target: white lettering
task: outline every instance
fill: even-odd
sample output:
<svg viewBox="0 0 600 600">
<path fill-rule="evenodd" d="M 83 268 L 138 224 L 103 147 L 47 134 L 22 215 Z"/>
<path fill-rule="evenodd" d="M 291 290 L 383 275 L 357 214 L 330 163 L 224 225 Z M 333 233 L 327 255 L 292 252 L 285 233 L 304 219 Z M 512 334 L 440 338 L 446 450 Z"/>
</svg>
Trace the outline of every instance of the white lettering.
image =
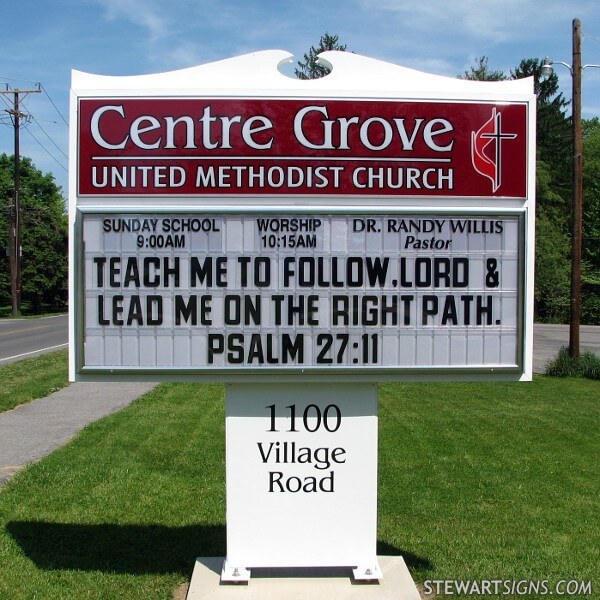
<svg viewBox="0 0 600 600">
<path fill-rule="evenodd" d="M 146 143 L 141 139 L 140 134 L 160 129 L 160 124 L 156 118 L 152 116 L 142 116 L 133 121 L 130 132 L 132 141 L 137 147 L 148 150 L 156 149 L 160 147 L 161 138 L 160 137 L 153 143 Z M 145 122 L 151 123 L 150 125 L 145 127 L 140 126 Z"/>
<path fill-rule="evenodd" d="M 319 112 L 328 118 L 328 113 L 326 107 L 313 106 L 309 106 L 300 110 L 296 115 L 294 119 L 294 132 L 298 141 L 305 147 L 313 149 L 334 149 L 332 141 L 332 129 L 333 121 L 327 120 L 322 120 L 323 126 L 323 143 L 313 143 L 308 140 L 303 131 L 303 120 L 306 115 L 311 112 Z"/>
<path fill-rule="evenodd" d="M 394 121 L 402 142 L 403 150 L 412 150 L 417 134 L 424 119 L 420 118 L 415 119 L 415 125 L 412 134 L 409 139 L 405 125 L 405 118 L 393 118 Z"/>
<path fill-rule="evenodd" d="M 263 150 L 271 149 L 274 139 L 273 135 L 268 142 L 261 144 L 254 140 L 252 136 L 257 133 L 271 129 L 273 126 L 272 122 L 265 116 L 256 116 L 248 119 L 242 126 L 242 136 L 246 144 L 254 149 Z M 261 125 L 254 126 L 255 122 L 261 123 Z"/>
<path fill-rule="evenodd" d="M 391 144 L 393 135 L 391 125 L 385 119 L 378 117 L 372 117 L 365 121 L 360 128 L 360 138 L 363 145 L 371 150 L 382 150 L 386 148 Z M 384 137 L 382 142 L 378 145 L 373 144 L 370 140 L 368 135 L 370 126 L 374 123 L 379 123 L 383 128 Z"/>
<path fill-rule="evenodd" d="M 119 150 L 125 148 L 129 136 L 126 136 L 122 142 L 117 144 L 111 144 L 104 139 L 101 134 L 99 125 L 100 123 L 100 119 L 105 112 L 112 111 L 116 112 L 124 118 L 125 116 L 123 106 L 117 106 L 109 105 L 97 109 L 92 116 L 91 123 L 91 131 L 94 141 L 103 148 L 111 150 Z"/>
<path fill-rule="evenodd" d="M 175 149 L 176 147 L 174 141 L 174 132 L 175 126 L 179 123 L 186 123 L 186 144 L 183 148 L 190 149 L 197 148 L 194 141 L 194 124 L 193 119 L 189 116 L 185 116 L 175 119 L 173 117 L 167 116 L 165 120 L 167 127 L 165 149 Z"/>
<path fill-rule="evenodd" d="M 442 146 L 439 145 L 432 139 L 436 136 L 444 134 L 453 131 L 453 127 L 451 123 L 445 119 L 435 119 L 428 122 L 424 129 L 424 139 L 428 147 L 439 152 L 451 152 L 455 140 L 451 140 L 449 144 Z M 441 125 L 441 129 L 433 130 L 437 125 Z"/>
</svg>

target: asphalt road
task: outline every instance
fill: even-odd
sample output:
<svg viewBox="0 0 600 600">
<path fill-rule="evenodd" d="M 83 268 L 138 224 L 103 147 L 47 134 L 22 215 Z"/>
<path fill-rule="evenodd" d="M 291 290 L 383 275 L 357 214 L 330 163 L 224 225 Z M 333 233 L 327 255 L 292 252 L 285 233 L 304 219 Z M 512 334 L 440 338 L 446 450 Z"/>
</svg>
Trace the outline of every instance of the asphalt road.
<svg viewBox="0 0 600 600">
<path fill-rule="evenodd" d="M 558 325 L 534 324 L 534 336 L 533 369 L 533 373 L 544 373 L 547 362 L 555 357 L 562 346 L 568 346 L 569 341 L 569 325 Z M 600 356 L 600 326 L 590 326 L 584 325 L 580 327 L 580 353 L 591 351 Z"/>
<path fill-rule="evenodd" d="M 0 319 L 0 365 L 41 354 L 67 346 L 68 326 L 67 314 L 58 316 L 35 319 Z M 549 325 L 535 324 L 534 329 L 534 373 L 543 373 L 547 362 L 556 356 L 561 346 L 568 345 L 569 325 Z M 600 355 L 600 326 L 581 326 L 580 333 L 581 352 L 592 351 Z"/>
<path fill-rule="evenodd" d="M 46 317 L 35 319 L 0 319 L 0 365 L 39 355 L 50 351 L 68 347 L 68 315 L 57 315 L 59 316 Z"/>
</svg>

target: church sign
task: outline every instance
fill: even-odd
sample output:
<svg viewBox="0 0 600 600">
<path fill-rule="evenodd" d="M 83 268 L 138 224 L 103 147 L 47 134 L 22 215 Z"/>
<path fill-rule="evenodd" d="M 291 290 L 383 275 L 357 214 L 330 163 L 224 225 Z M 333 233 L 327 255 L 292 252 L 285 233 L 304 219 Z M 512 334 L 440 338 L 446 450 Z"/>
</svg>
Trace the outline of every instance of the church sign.
<svg viewBox="0 0 600 600">
<path fill-rule="evenodd" d="M 226 383 L 227 551 L 221 581 L 247 581 L 253 567 L 353 567 L 356 579 L 379 579 L 383 576 L 377 557 L 377 382 L 389 380 L 532 380 L 535 181 L 535 99 L 532 81 L 473 82 L 425 74 L 350 53 L 328 52 L 320 58 L 333 66 L 330 76 L 306 82 L 284 76 L 276 66 L 290 58 L 285 52 L 268 51 L 170 73 L 129 77 L 108 77 L 74 72 L 71 98 L 70 253 L 70 380 L 92 381 L 217 381 Z"/>
<path fill-rule="evenodd" d="M 454 80 L 447 95 L 372 90 L 348 97 L 340 87 L 316 93 L 277 72 L 275 88 L 191 92 L 179 73 L 133 78 L 110 78 L 74 73 L 74 82 L 87 89 L 77 90 L 72 104 L 76 129 L 72 159 L 74 167 L 71 207 L 74 240 L 79 240 L 72 290 L 79 317 L 73 322 L 73 377 L 111 373 L 124 376 L 241 378 L 259 368 L 263 374 L 285 373 L 298 378 L 343 374 L 368 380 L 397 377 L 502 374 L 511 379 L 529 370 L 526 289 L 531 287 L 532 167 L 533 120 L 530 97 L 513 93 L 523 82 L 505 82 L 492 88 L 503 93 L 481 94 L 481 84 Z M 249 57 L 226 61 L 234 71 Z M 350 54 L 343 60 L 370 61 Z"/>
</svg>

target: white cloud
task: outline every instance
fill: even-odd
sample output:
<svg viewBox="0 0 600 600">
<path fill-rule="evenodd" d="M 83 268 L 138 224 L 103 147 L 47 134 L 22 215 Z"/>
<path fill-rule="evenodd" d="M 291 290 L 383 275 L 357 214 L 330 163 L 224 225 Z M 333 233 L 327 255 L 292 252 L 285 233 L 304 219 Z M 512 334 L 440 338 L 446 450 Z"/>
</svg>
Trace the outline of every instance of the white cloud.
<svg viewBox="0 0 600 600">
<path fill-rule="evenodd" d="M 295 19 L 282 17 L 282 13 L 289 8 L 282 9 L 268 1 L 264 3 L 255 3 L 221 0 L 177 0 L 167 3 L 162 0 L 90 0 L 103 10 L 104 18 L 114 25 L 131 29 L 132 23 L 138 30 L 137 34 L 131 37 L 131 45 L 139 47 L 144 60 L 139 63 L 138 70 L 171 70 L 221 59 L 240 54 L 273 47 L 272 38 L 294 32 L 298 27 Z"/>
<path fill-rule="evenodd" d="M 449 33 L 455 36 L 466 35 L 474 39 L 483 40 L 494 43 L 501 43 L 520 38 L 526 33 L 532 34 L 544 32 L 550 25 L 559 22 L 569 23 L 573 15 L 583 18 L 587 15 L 593 15 L 597 10 L 597 2 L 589 0 L 459 0 L 451 0 L 443 3 L 438 0 L 421 0 L 417 2 L 406 2 L 402 0 L 356 0 L 364 11 L 385 11 L 396 15 L 405 28 L 434 37 L 437 31 L 447 37 Z"/>
<path fill-rule="evenodd" d="M 165 35 L 167 31 L 167 25 L 169 5 L 163 3 L 150 0 L 97 0 L 98 4 L 105 9 L 106 17 L 110 20 L 118 20 L 123 19 L 142 27 L 147 31 L 151 39 L 157 39 Z"/>
</svg>

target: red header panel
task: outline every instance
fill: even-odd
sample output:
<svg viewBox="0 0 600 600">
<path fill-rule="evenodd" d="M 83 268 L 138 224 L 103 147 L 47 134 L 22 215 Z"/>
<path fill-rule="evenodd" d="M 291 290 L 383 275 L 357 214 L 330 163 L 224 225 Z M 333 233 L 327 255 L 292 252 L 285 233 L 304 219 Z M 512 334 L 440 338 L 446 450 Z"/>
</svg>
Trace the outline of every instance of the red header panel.
<svg viewBox="0 0 600 600">
<path fill-rule="evenodd" d="M 505 104 L 387 101 L 232 99 L 103 98 L 79 100 L 79 195 L 278 195 L 326 195 L 330 194 L 410 196 L 525 197 L 527 178 L 527 107 L 525 103 Z"/>
</svg>

